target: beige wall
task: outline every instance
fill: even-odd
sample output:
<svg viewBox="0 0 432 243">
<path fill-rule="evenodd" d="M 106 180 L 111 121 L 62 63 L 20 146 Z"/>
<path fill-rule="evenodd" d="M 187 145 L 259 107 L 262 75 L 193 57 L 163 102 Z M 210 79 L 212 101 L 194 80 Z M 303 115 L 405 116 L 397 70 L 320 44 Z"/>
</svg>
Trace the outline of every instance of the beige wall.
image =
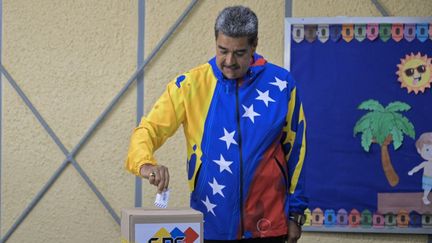
<svg viewBox="0 0 432 243">
<path fill-rule="evenodd" d="M 124 85 L 136 68 L 137 30 L 137 0 L 84 0 L 66 1 L 44 0 L 3 0 L 3 36 L 2 59 L 5 66 L 69 151 L 75 146 L 97 117 Z M 284 0 L 260 0 L 228 1 L 203 0 L 199 2 L 188 17 L 147 68 L 145 76 L 145 112 L 149 110 L 170 79 L 194 66 L 206 62 L 214 53 L 213 22 L 218 12 L 225 6 L 235 4 L 245 4 L 255 10 L 260 19 L 259 52 L 276 64 L 283 65 Z M 3 116 L 1 216 L 0 232 L 3 236 L 31 200 L 65 159 L 64 155 L 40 125 L 3 76 Z M 7 242 L 119 242 L 119 228 L 91 190 L 73 167 L 69 164 L 55 183 Z M 115 108 L 80 151 L 76 159 L 117 213 L 124 207 L 132 207 L 134 203 L 134 177 L 123 170 L 123 162 L 127 149 L 130 134 L 135 124 L 136 96 L 136 87 L 132 86 Z M 293 0 L 293 16 L 381 16 L 370 0 Z M 185 163 L 186 158 L 184 141 L 180 130 L 157 154 L 159 161 L 169 166 L 172 175 L 170 207 L 188 206 L 188 194 Z M 145 53 L 149 54 L 163 35 L 187 6 L 190 1 L 146 0 Z M 305 233 L 301 242 L 426 242 L 427 236 L 416 236 L 318 233 Z M 391 15 L 416 16 L 428 16 L 432 10 L 432 0 L 380 0 Z M 151 206 L 155 191 L 144 182 L 143 206 Z"/>
<path fill-rule="evenodd" d="M 87 0 L 65 1 L 41 0 L 34 1 L 18 0 L 3 1 L 3 38 L 2 59 L 5 66 L 69 151 L 77 144 L 86 131 L 134 71 L 136 63 L 137 29 L 137 1 L 105 1 Z M 1 232 L 3 236 L 23 210 L 61 164 L 65 157 L 61 151 L 47 134 L 3 76 L 3 124 Z M 75 169 L 69 164 L 55 183 L 7 242 L 118 242 L 120 229 Z M 130 133 L 135 122 L 136 91 L 133 87 L 77 155 L 77 160 L 119 215 L 121 207 L 133 207 L 134 178 L 123 170 L 123 161 Z"/>
</svg>

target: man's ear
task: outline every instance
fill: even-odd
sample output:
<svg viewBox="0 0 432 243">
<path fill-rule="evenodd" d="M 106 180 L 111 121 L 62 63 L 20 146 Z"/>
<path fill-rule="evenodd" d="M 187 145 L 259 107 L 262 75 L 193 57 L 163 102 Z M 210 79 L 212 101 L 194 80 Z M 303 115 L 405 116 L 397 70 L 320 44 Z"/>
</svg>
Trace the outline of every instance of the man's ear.
<svg viewBox="0 0 432 243">
<path fill-rule="evenodd" d="M 421 149 L 417 148 L 417 151 L 420 155 L 421 153 Z"/>
<path fill-rule="evenodd" d="M 255 53 L 258 43 L 258 38 L 256 38 L 254 42 L 252 44 L 252 54 Z"/>
</svg>

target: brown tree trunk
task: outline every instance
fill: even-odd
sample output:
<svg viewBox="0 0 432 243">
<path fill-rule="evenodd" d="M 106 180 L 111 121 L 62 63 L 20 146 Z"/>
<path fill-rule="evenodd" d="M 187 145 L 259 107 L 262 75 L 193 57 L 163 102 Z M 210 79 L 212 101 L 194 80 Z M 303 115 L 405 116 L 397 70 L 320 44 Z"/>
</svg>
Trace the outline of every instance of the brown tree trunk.
<svg viewBox="0 0 432 243">
<path fill-rule="evenodd" d="M 392 142 L 392 138 L 389 134 L 381 147 L 381 160 L 383 169 L 387 179 L 389 183 L 392 187 L 395 187 L 399 182 L 399 178 L 392 165 L 388 150 L 388 145 Z"/>
</svg>

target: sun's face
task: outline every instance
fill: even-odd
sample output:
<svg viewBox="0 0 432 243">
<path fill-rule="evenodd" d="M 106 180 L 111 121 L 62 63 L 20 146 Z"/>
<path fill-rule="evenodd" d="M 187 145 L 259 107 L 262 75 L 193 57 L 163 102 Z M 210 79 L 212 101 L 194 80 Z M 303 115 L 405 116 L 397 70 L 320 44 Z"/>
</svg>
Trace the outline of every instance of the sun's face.
<svg viewBox="0 0 432 243">
<path fill-rule="evenodd" d="M 432 78 L 432 67 L 431 58 L 428 58 L 426 55 L 422 56 L 419 52 L 415 56 L 412 52 L 410 55 L 406 55 L 404 59 L 401 59 L 401 63 L 397 65 L 399 70 L 395 73 L 399 76 L 398 81 L 401 82 L 401 88 L 407 88 L 409 94 L 413 91 L 416 95 L 420 90 L 423 94 L 426 88 L 431 88 Z"/>
</svg>

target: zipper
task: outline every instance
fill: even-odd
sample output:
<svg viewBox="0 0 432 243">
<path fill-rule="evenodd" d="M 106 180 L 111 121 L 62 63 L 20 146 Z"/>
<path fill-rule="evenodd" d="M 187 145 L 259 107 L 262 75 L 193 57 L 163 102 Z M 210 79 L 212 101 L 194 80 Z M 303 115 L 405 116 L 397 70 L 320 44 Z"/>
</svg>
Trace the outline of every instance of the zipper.
<svg viewBox="0 0 432 243">
<path fill-rule="evenodd" d="M 243 167 L 242 148 L 242 144 L 241 129 L 240 125 L 239 96 L 239 81 L 237 81 L 236 84 L 236 109 L 238 137 L 238 142 L 240 158 L 239 159 L 240 165 L 239 163 L 240 177 L 239 189 L 240 193 L 240 213 L 241 233 L 241 237 L 244 238 L 244 223 L 243 216 L 244 218 L 243 205 Z"/>
</svg>

